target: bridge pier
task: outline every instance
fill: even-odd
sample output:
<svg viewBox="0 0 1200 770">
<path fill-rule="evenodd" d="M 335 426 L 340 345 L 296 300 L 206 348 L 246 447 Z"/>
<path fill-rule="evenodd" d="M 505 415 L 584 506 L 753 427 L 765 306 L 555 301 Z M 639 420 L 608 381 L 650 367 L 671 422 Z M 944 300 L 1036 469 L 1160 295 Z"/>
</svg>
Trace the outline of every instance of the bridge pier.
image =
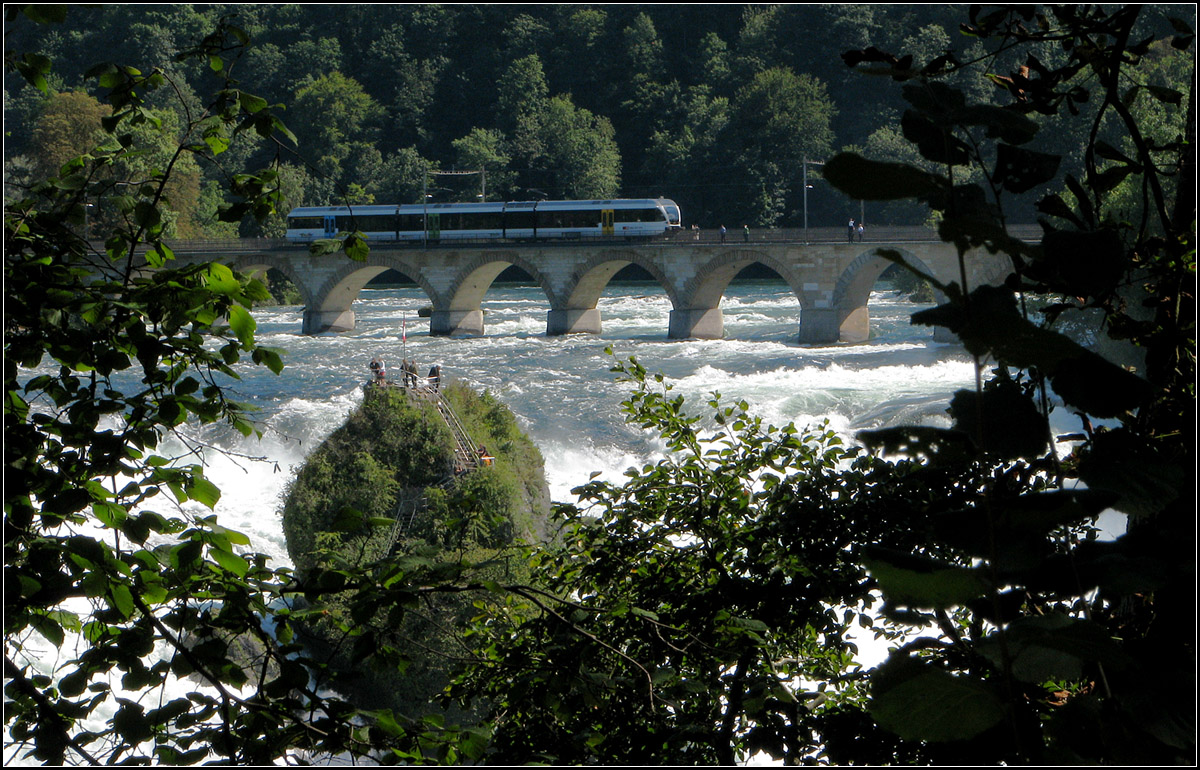
<svg viewBox="0 0 1200 770">
<path fill-rule="evenodd" d="M 582 333 L 600 334 L 602 330 L 601 325 L 601 316 L 598 307 L 588 309 L 551 309 L 547 315 L 547 336 L 554 336 Z"/>
<path fill-rule="evenodd" d="M 870 338 L 870 320 L 868 307 L 865 305 L 852 309 L 840 325 L 838 332 L 838 338 L 840 342 L 854 343 L 867 342 Z"/>
<path fill-rule="evenodd" d="M 435 310 L 431 311 L 430 334 L 434 336 L 480 336 L 484 334 L 483 309 L 467 310 Z"/>
<path fill-rule="evenodd" d="M 355 315 L 353 310 L 334 310 L 330 311 L 312 310 L 306 308 L 303 314 L 302 327 L 302 333 L 306 335 L 313 335 L 328 332 L 342 332 L 354 330 L 355 325 Z"/>
<path fill-rule="evenodd" d="M 803 308 L 801 312 L 801 321 L 799 331 L 799 343 L 804 344 L 825 344 L 840 342 L 840 324 L 839 314 L 836 310 L 827 308 Z"/>
<path fill-rule="evenodd" d="M 670 312 L 668 337 L 672 339 L 720 339 L 724 338 L 723 313 L 719 307 L 709 308 L 675 309 Z"/>
</svg>

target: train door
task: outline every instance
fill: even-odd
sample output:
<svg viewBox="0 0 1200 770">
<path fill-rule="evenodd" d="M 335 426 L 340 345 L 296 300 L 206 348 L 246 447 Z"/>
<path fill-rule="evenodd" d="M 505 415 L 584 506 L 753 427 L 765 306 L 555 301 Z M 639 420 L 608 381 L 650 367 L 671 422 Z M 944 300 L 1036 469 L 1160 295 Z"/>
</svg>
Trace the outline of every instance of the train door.
<svg viewBox="0 0 1200 770">
<path fill-rule="evenodd" d="M 440 214 L 436 213 L 432 213 L 427 215 L 427 238 L 434 240 L 440 239 Z"/>
<path fill-rule="evenodd" d="M 603 235 L 614 235 L 614 210 L 610 209 L 603 209 L 601 212 L 601 226 Z"/>
<path fill-rule="evenodd" d="M 323 216 L 324 225 L 324 237 L 329 238 L 336 237 L 338 231 L 336 215 L 331 214 L 327 214 Z"/>
</svg>

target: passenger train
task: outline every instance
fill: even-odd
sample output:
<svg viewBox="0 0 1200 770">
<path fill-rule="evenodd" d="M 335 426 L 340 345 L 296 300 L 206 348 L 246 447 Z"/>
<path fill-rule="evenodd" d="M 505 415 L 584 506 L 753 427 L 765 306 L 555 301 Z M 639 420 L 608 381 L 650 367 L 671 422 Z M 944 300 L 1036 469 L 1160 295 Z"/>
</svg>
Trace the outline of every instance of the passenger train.
<svg viewBox="0 0 1200 770">
<path fill-rule="evenodd" d="M 672 201 L 665 199 L 617 199 L 613 200 L 453 203 L 398 205 L 369 205 L 349 207 L 304 207 L 293 209 L 288 216 L 287 239 L 299 242 L 335 237 L 339 232 L 362 232 L 368 240 L 421 241 L 467 239 L 514 239 L 527 240 L 601 238 L 607 236 L 638 238 L 666 235 L 681 228 L 680 208 Z"/>
</svg>

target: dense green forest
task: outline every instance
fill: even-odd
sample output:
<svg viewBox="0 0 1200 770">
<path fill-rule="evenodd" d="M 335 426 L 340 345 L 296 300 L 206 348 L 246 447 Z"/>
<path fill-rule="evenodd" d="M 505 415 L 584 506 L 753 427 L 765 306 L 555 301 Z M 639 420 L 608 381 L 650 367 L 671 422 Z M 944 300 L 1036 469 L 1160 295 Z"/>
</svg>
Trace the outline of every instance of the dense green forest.
<svg viewBox="0 0 1200 770">
<path fill-rule="evenodd" d="M 233 224 L 215 222 L 224 178 L 238 167 L 261 167 L 278 154 L 286 205 L 420 201 L 423 185 L 439 200 L 669 196 L 681 204 L 686 226 L 802 226 L 804 164 L 809 160 L 808 216 L 812 226 L 832 226 L 861 215 L 871 224 L 922 224 L 929 211 L 908 201 L 862 205 L 822 181 L 820 164 L 841 149 L 857 151 L 871 159 L 923 162 L 905 139 L 904 102 L 890 77 L 867 76 L 844 65 L 842 52 L 869 47 L 907 51 L 919 66 L 955 47 L 963 58 L 993 56 L 959 31 L 963 5 L 474 5 L 118 5 L 78 6 L 62 26 L 17 28 L 8 44 L 54 60 L 49 97 L 10 73 L 5 80 L 6 181 L 13 186 L 56 169 L 96 137 L 104 111 L 96 100 L 97 84 L 82 77 L 97 61 L 111 56 L 146 73 L 160 67 L 193 108 L 205 64 L 175 62 L 175 55 L 225 15 L 248 33 L 251 47 L 230 69 L 239 87 L 277 105 L 296 142 L 240 141 L 225 152 L 221 166 L 179 168 L 170 199 L 178 237 L 225 237 L 237 234 Z M 1040 150 L 1063 156 L 1066 170 L 1081 168 L 1089 121 L 1041 114 Z M 1140 74 L 1151 82 L 1178 88 L 1190 77 L 1191 59 L 1162 44 Z M 960 83 L 974 102 L 1004 98 L 999 84 L 975 77 Z M 1152 7 L 1138 22 L 1147 34 L 1167 31 L 1169 6 Z M 1034 222 L 1033 198 L 1014 197 L 1009 221 Z M 178 104 L 161 95 L 150 98 L 168 123 L 184 123 Z M 241 236 L 279 234 L 278 218 L 265 224 L 242 222 Z M 998 52 L 987 64 L 993 72 L 1008 72 L 1023 63 Z M 1183 111 L 1159 117 L 1162 132 L 1177 130 Z M 1047 43 L 1039 59 L 1050 67 L 1064 54 Z M 481 170 L 486 174 L 424 176 L 426 171 Z M 1085 114 L 1098 105 L 1078 103 Z"/>
</svg>

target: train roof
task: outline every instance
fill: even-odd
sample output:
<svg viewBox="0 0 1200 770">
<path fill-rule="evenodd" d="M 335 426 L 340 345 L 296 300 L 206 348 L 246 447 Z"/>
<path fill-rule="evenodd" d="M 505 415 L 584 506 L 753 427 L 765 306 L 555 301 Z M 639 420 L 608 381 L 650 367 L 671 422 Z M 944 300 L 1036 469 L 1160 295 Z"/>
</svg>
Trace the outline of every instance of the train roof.
<svg viewBox="0 0 1200 770">
<path fill-rule="evenodd" d="M 288 216 L 317 216 L 326 214 L 364 216 L 394 214 L 398 209 L 407 212 L 483 211 L 519 210 L 536 208 L 542 210 L 562 210 L 584 208 L 630 208 L 665 205 L 676 206 L 673 201 L 664 198 L 577 200 L 439 203 L 421 204 L 377 204 L 354 206 L 295 207 Z"/>
</svg>

